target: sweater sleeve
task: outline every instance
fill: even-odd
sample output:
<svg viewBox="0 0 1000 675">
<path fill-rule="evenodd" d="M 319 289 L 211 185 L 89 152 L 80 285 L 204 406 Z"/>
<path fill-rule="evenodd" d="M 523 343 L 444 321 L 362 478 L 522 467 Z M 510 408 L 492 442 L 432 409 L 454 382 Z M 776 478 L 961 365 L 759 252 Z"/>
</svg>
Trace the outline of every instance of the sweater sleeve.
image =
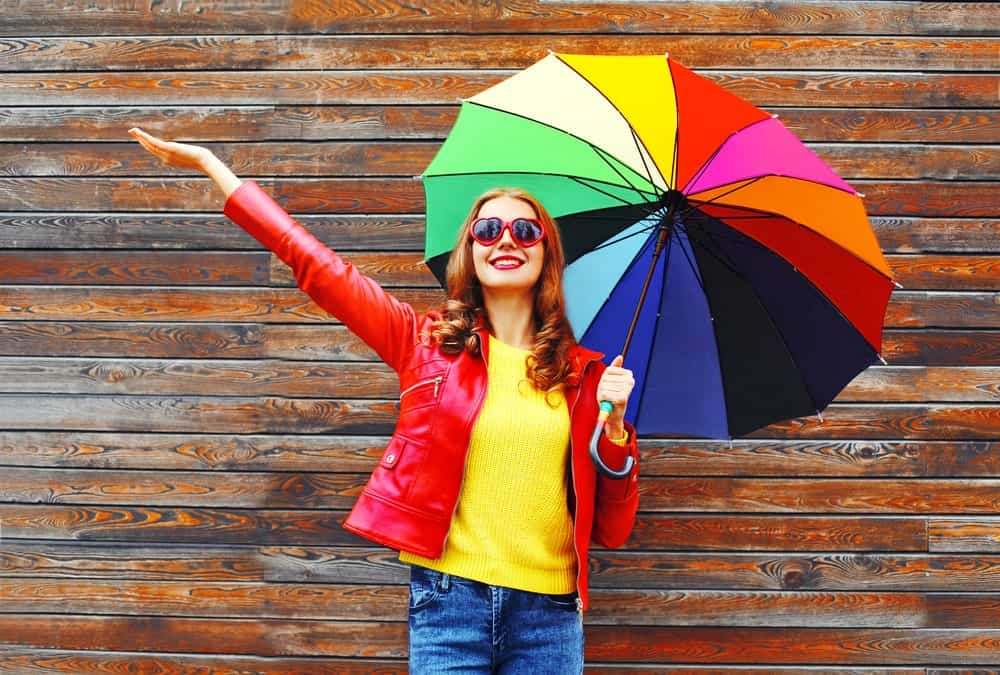
<svg viewBox="0 0 1000 675">
<path fill-rule="evenodd" d="M 380 285 L 330 249 L 296 221 L 253 180 L 245 182 L 229 195 L 224 206 L 224 214 L 274 253 L 293 270 L 297 286 L 314 300 L 316 304 L 338 319 L 367 344 L 391 367 L 398 372 L 416 341 L 416 316 L 412 307 L 384 290 Z"/>
</svg>

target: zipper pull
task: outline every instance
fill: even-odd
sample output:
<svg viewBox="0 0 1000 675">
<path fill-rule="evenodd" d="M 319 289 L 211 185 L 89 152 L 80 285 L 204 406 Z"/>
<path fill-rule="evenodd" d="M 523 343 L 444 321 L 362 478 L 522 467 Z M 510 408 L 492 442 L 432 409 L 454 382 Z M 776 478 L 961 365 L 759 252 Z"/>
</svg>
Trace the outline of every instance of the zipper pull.
<svg viewBox="0 0 1000 675">
<path fill-rule="evenodd" d="M 437 376 L 434 381 L 434 385 L 433 398 L 437 399 L 438 395 L 439 387 L 443 379 L 443 376 Z"/>
</svg>

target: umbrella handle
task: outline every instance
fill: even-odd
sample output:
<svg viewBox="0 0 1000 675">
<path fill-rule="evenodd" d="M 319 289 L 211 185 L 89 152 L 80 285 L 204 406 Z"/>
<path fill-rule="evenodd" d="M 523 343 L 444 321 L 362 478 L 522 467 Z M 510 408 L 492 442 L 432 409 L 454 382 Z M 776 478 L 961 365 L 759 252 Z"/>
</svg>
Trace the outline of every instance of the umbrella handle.
<svg viewBox="0 0 1000 675">
<path fill-rule="evenodd" d="M 624 467 L 621 471 L 616 471 L 607 466 L 600 457 L 598 450 L 598 445 L 600 436 L 603 432 L 605 422 L 613 409 L 613 404 L 609 401 L 601 401 L 600 406 L 600 410 L 595 428 L 591 438 L 589 447 L 590 455 L 598 470 L 606 476 L 615 479 L 622 479 L 627 477 L 631 472 L 634 465 L 634 458 L 630 455 L 626 457 Z"/>
</svg>

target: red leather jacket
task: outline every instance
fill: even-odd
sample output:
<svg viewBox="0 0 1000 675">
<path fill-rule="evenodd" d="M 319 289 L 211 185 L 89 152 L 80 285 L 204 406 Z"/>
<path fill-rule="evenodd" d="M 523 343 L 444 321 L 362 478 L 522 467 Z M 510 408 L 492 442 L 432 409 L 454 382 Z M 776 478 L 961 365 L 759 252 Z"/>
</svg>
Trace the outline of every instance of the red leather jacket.
<svg viewBox="0 0 1000 675">
<path fill-rule="evenodd" d="M 440 312 L 418 315 L 409 304 L 401 302 L 314 237 L 253 181 L 246 181 L 227 198 L 223 212 L 292 268 L 299 288 L 369 345 L 399 376 L 401 393 L 397 426 L 379 462 L 345 522 L 344 528 L 382 545 L 436 559 L 441 555 L 458 499 L 473 425 L 484 401 L 487 388 L 487 338 L 483 328 L 479 327 L 480 354 L 443 355 L 424 335 Z M 590 540 L 609 548 L 622 546 L 633 528 L 638 504 L 638 457 L 634 427 L 626 422 L 630 442 L 620 447 L 601 434 L 599 453 L 612 469 L 623 466 L 627 452 L 637 461 L 631 476 L 617 481 L 599 474 L 588 454 L 589 441 L 598 415 L 597 385 L 604 368 L 601 354 L 577 345 L 571 355 L 574 370 L 583 372 L 579 385 L 565 392 L 571 416 L 571 491 L 568 505 L 573 516 L 578 588 L 581 609 L 588 609 L 588 553 Z"/>
</svg>

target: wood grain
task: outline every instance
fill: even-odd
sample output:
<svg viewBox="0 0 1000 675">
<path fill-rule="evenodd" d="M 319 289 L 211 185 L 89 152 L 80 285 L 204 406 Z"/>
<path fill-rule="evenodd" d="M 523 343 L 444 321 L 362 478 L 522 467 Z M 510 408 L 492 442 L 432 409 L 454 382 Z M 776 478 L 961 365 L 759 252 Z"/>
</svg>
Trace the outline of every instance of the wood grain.
<svg viewBox="0 0 1000 675">
<path fill-rule="evenodd" d="M 195 107 L 163 105 L 152 107 L 118 106 L 35 106 L 28 108 L 0 109 L 0 141 L 64 142 L 132 141 L 125 131 L 135 125 L 167 139 L 189 142 L 240 142 L 415 139 L 442 140 L 451 128 L 457 114 L 458 105 L 389 104 L 385 105 L 271 105 L 207 105 Z M 819 142 L 994 143 L 1000 126 L 1000 112 L 991 108 L 963 109 L 844 107 L 842 102 L 832 107 L 810 108 L 804 100 L 796 106 L 780 106 L 781 121 L 806 142 Z"/>
<path fill-rule="evenodd" d="M 0 97 L 13 105 L 49 106 L 110 105 L 215 105 L 396 104 L 457 104 L 516 73 L 512 70 L 434 70 L 336 71 L 199 71 L 195 72 L 177 71 L 122 73 L 46 73 L 42 79 L 33 73 L 10 73 L 0 79 Z M 986 108 L 995 103 L 995 77 L 981 73 L 958 73 L 854 72 L 848 73 L 819 71 L 703 70 L 699 74 L 762 108 L 788 106 L 843 107 L 845 95 L 864 107 L 917 107 Z"/>
<path fill-rule="evenodd" d="M 961 3 L 962 12 L 938 3 L 859 1 L 846 5 L 788 0 L 777 0 L 764 7 L 743 7 L 720 1 L 696 1 L 677 5 L 645 0 L 627 4 L 611 1 L 576 2 L 536 0 L 483 4 L 438 0 L 426 0 L 418 7 L 400 0 L 388 0 L 375 5 L 356 2 L 297 4 L 289 0 L 248 0 L 236 13 L 203 0 L 144 11 L 145 6 L 135 0 L 88 0 L 89 12 L 66 12 L 74 6 L 51 0 L 14 0 L 10 21 L 5 23 L 0 34 L 26 36 L 66 33 L 73 29 L 92 35 L 218 33 L 240 34 L 351 33 L 550 33 L 805 33 L 897 35 L 991 35 L 990 26 L 996 26 L 997 10 L 981 3 Z"/>
<path fill-rule="evenodd" d="M 854 70 L 988 70 L 1000 67 L 991 37 L 882 37 L 768 35 L 751 37 L 723 35 L 521 35 L 515 41 L 504 35 L 453 35 L 445 37 L 421 35 L 366 37 L 346 35 L 301 36 L 269 35 L 191 37 L 179 36 L 52 37 L 0 39 L 0 49 L 5 55 L 0 71 L 100 71 L 230 69 L 274 70 L 431 69 L 437 68 L 482 69 L 525 68 L 546 56 L 549 50 L 572 54 L 666 54 L 690 68 L 785 68 L 791 60 L 803 68 Z"/>
<path fill-rule="evenodd" d="M 427 168 L 440 146 L 437 142 L 302 142 L 202 143 L 238 175 L 293 175 L 311 177 L 417 176 Z M 844 179 L 961 179 L 974 175 L 981 180 L 1000 180 L 1000 151 L 989 145 L 931 145 L 868 143 L 811 143 L 806 146 Z M 16 146 L 16 151 L 0 156 L 0 174 L 7 176 L 30 177 L 67 176 L 93 177 L 114 176 L 170 176 L 175 173 L 136 143 L 34 143 Z"/>
</svg>

